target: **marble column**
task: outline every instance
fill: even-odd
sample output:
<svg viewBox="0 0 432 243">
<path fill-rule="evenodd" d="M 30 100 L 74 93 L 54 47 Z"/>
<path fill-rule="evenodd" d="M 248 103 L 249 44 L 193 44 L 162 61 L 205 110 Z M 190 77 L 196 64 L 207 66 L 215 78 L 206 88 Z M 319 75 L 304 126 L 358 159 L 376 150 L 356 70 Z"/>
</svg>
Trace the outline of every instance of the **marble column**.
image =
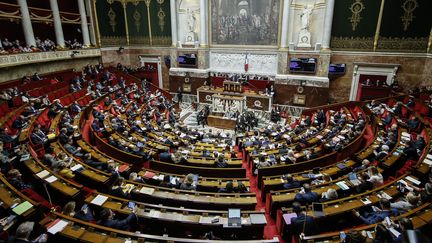
<svg viewBox="0 0 432 243">
<path fill-rule="evenodd" d="M 17 0 L 20 7 L 21 15 L 22 18 L 21 21 L 26 42 L 26 45 L 31 46 L 36 46 L 36 44 L 33 30 L 32 26 L 29 12 L 27 4 L 27 0 Z"/>
<path fill-rule="evenodd" d="M 91 44 L 95 46 L 96 44 L 96 36 L 94 26 L 94 17 L 92 13 L 92 7 L 91 0 L 85 0 L 85 4 L 86 10 L 87 15 L 90 16 L 90 24 L 89 28 L 90 36 L 90 40 Z"/>
<path fill-rule="evenodd" d="M 330 47 L 331 36 L 332 28 L 333 16 L 334 10 L 335 0 L 325 0 L 327 1 L 326 6 L 326 10 L 324 22 L 324 31 L 323 35 L 322 48 L 325 49 L 329 49 Z"/>
<path fill-rule="evenodd" d="M 177 5 L 176 0 L 170 0 L 171 21 L 171 25 L 172 45 L 174 48 L 177 44 L 178 39 L 177 36 L 178 29 L 177 26 Z"/>
<path fill-rule="evenodd" d="M 200 46 L 203 47 L 208 47 L 208 23 L 208 13 L 207 0 L 200 0 Z"/>
<path fill-rule="evenodd" d="M 283 5 L 282 27 L 281 30 L 281 37 L 280 48 L 286 48 L 289 46 L 288 35 L 289 18 L 290 8 L 290 0 L 284 0 Z"/>
<path fill-rule="evenodd" d="M 90 46 L 89 31 L 88 27 L 87 18 L 85 7 L 84 0 L 78 0 L 79 14 L 80 12 L 81 22 L 81 29 L 83 37 L 83 46 Z"/>
<path fill-rule="evenodd" d="M 65 44 L 63 32 L 60 15 L 58 5 L 57 0 L 50 0 L 50 4 L 53 15 L 54 27 L 56 38 L 57 45 L 63 47 L 65 46 Z"/>
</svg>

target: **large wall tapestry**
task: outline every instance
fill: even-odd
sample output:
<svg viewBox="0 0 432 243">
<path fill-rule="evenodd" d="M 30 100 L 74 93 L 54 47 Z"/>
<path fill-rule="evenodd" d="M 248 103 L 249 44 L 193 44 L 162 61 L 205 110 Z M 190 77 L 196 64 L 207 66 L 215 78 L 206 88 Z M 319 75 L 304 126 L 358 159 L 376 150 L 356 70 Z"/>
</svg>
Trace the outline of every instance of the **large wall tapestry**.
<svg viewBox="0 0 432 243">
<path fill-rule="evenodd" d="M 211 35 L 213 44 L 244 45 L 278 45 L 278 40 L 279 18 L 280 0 L 211 0 Z"/>
</svg>

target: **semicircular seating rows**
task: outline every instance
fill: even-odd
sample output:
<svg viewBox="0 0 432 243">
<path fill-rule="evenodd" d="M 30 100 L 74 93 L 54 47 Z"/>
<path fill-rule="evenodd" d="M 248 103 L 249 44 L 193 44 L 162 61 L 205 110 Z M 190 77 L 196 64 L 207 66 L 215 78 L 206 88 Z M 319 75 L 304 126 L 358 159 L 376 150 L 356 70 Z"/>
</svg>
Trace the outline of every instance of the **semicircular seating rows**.
<svg viewBox="0 0 432 243">
<path fill-rule="evenodd" d="M 313 214 L 311 207 L 314 202 L 323 206 L 324 215 L 315 219 L 320 233 L 304 236 L 303 241 L 339 241 L 339 231 L 352 229 L 372 231 L 376 224 L 366 225 L 351 212 L 365 208 L 364 198 L 368 198 L 368 204 L 377 205 L 382 197 L 387 197 L 393 202 L 401 200 L 406 196 L 400 189 L 401 180 L 415 188 L 423 186 L 430 172 L 429 152 L 431 135 L 429 93 L 425 91 L 409 96 L 403 94 L 369 102 L 344 102 L 305 110 L 300 118 L 285 125 L 275 125 L 233 137 L 218 133 L 207 134 L 181 125 L 170 93 L 113 68 L 107 68 L 95 76 L 85 75 L 81 78 L 71 71 L 45 75 L 45 80 L 18 87 L 16 82 L 0 85 L 4 89 L 16 86 L 20 92 L 27 92 L 31 100 L 25 104 L 19 96 L 0 105 L 2 138 L 12 138 L 3 142 L 3 151 L 8 160 L 2 166 L 0 197 L 4 210 L 1 215 L 17 214 L 16 221 L 35 220 L 41 228 L 53 232 L 57 226 L 59 231 L 49 235 L 52 241 L 71 240 L 93 242 L 171 242 L 234 241 L 261 242 L 298 241 L 287 219 L 292 213 L 293 202 L 300 202 L 305 210 Z M 432 220 L 430 201 L 421 201 L 410 210 L 393 217 L 395 221 L 403 217 L 410 218 L 418 229 L 429 228 Z M 375 170 L 383 176 L 382 181 L 367 190 L 359 191 L 352 179 L 353 170 L 359 176 Z M 241 209 L 241 227 L 232 226 L 228 214 L 233 209 Z M 303 200 L 301 185 L 305 185 L 320 198 L 312 201 Z M 107 212 L 114 213 L 118 224 L 107 224 L 102 217 Z M 410 154 L 406 149 L 417 141 L 419 136 L 425 142 Z M 62 76 L 65 81 L 52 85 L 51 77 Z M 75 205 L 76 213 L 66 213 L 63 208 Z M 328 191 L 336 191 L 337 198 L 324 198 Z M 32 206 L 18 213 L 12 207 Z M 80 87 L 70 93 L 70 84 Z M 44 95 L 49 101 L 47 105 L 41 102 Z"/>
</svg>

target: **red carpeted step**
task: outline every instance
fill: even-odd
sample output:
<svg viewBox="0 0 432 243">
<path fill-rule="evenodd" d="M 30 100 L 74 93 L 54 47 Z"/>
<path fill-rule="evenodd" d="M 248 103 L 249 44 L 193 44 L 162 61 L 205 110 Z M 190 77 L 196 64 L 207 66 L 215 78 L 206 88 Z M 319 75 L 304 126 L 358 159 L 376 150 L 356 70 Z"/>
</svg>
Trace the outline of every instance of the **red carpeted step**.
<svg viewBox="0 0 432 243">
<path fill-rule="evenodd" d="M 247 165 L 247 163 L 243 163 L 243 168 L 247 169 L 246 170 L 246 177 L 249 178 L 250 186 L 250 192 L 252 192 L 256 194 L 257 200 L 256 211 L 265 211 L 265 204 L 262 202 L 261 197 L 261 191 L 257 186 L 257 177 L 253 175 L 253 174 L 251 170 Z M 267 224 L 264 228 L 264 236 L 263 234 L 264 239 L 273 239 L 273 237 L 278 236 L 280 241 L 281 242 L 280 234 L 277 229 L 275 222 L 270 216 L 268 212 L 265 213 Z"/>
</svg>

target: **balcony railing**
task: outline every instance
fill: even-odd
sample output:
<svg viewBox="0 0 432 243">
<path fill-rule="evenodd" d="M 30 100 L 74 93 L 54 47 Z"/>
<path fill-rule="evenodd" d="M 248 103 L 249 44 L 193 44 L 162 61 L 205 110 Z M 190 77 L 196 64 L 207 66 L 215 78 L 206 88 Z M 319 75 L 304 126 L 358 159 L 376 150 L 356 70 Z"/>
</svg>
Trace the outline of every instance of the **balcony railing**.
<svg viewBox="0 0 432 243">
<path fill-rule="evenodd" d="M 0 68 L 27 64 L 34 63 L 55 61 L 72 59 L 93 57 L 97 57 L 101 56 L 100 49 L 93 48 L 91 49 L 87 49 L 67 50 L 61 51 L 39 52 L 35 52 L 14 54 L 0 55 Z"/>
</svg>

